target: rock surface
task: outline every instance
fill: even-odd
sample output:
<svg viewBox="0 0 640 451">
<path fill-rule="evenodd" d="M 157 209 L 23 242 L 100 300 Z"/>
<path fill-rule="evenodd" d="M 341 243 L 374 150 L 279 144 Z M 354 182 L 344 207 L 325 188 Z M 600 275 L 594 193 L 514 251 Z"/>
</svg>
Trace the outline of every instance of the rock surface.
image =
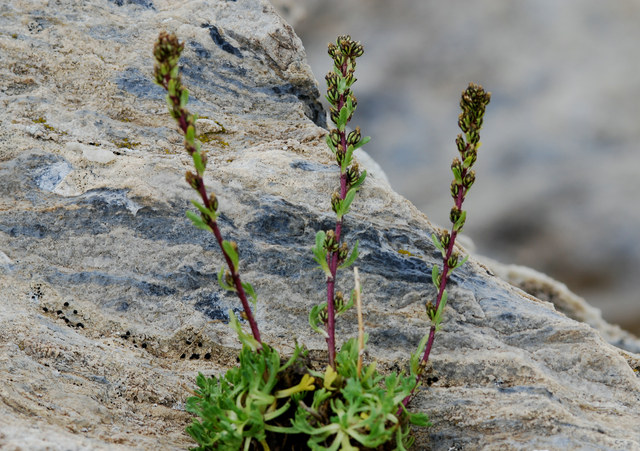
<svg viewBox="0 0 640 451">
<path fill-rule="evenodd" d="M 0 448 L 5 449 L 185 449 L 192 443 L 183 431 L 190 418 L 182 407 L 198 371 L 215 375 L 234 364 L 238 343 L 226 325 L 229 309 L 239 307 L 234 297 L 217 289 L 216 274 L 222 263 L 213 238 L 190 225 L 183 214 L 192 196 L 183 179 L 189 165 L 165 106 L 162 91 L 151 83 L 151 45 L 160 30 L 175 31 L 187 44 L 182 61 L 185 82 L 192 94 L 191 110 L 202 115 L 202 140 L 211 157 L 206 182 L 220 198 L 222 234 L 239 242 L 244 278 L 255 286 L 260 298 L 256 315 L 265 339 L 287 354 L 295 337 L 322 356 L 323 341 L 306 327 L 309 308 L 323 299 L 323 279 L 309 251 L 316 231 L 333 227 L 328 198 L 337 182 L 337 171 L 324 144 L 323 114 L 317 99 L 319 95 L 298 38 L 265 1 L 152 1 L 62 0 L 42 10 L 38 2 L 18 1 L 0 6 L 0 121 L 0 379 Z M 418 449 L 640 449 L 640 392 L 638 340 L 598 332 L 588 318 L 534 297 L 493 276 L 490 268 L 473 258 L 452 276 L 448 312 L 433 353 L 433 384 L 413 401 L 411 407 L 428 412 L 435 426 L 416 431 Z M 390 188 L 381 170 L 362 153 L 357 158 L 371 173 L 345 222 L 347 239 L 361 242 L 359 265 L 365 290 L 366 322 L 370 338 L 369 358 L 378 360 L 382 368 L 401 368 L 427 328 L 423 304 L 435 294 L 428 280 L 438 254 L 428 238 L 434 227 L 421 212 Z M 562 290 L 558 283 L 529 275 L 528 289 L 539 294 Z M 355 334 L 355 314 L 349 314 L 337 324 L 342 338 Z M 339 280 L 344 290 L 352 287 L 349 273 Z"/>
<path fill-rule="evenodd" d="M 320 80 L 327 71 L 326 43 L 339 33 L 348 33 L 365 44 L 365 55 L 359 60 L 360 125 L 364 133 L 375 135 L 367 151 L 384 167 L 394 187 L 437 223 L 447 221 L 449 174 L 446 170 L 455 142 L 459 92 L 471 81 L 482 84 L 494 94 L 486 115 L 473 202 L 466 232 L 475 240 L 481 252 L 496 259 L 533 267 L 562 281 L 602 311 L 606 318 L 640 335 L 640 312 L 636 276 L 640 261 L 638 234 L 640 215 L 635 194 L 640 188 L 638 142 L 640 138 L 637 102 L 640 84 L 631 74 L 638 73 L 638 60 L 630 58 L 640 37 L 640 9 L 634 0 L 621 0 L 613 3 L 596 0 L 522 0 L 514 3 L 497 0 L 461 1 L 277 0 L 278 6 L 302 39 L 313 71 Z"/>
</svg>

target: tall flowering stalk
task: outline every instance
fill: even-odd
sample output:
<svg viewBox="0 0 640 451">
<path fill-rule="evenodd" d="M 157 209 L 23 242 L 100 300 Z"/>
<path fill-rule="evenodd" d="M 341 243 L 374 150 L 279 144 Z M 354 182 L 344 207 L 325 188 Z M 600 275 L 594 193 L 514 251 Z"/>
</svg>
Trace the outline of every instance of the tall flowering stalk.
<svg viewBox="0 0 640 451">
<path fill-rule="evenodd" d="M 412 372 L 416 374 L 416 388 L 420 381 L 430 355 L 436 333 L 441 327 L 443 312 L 447 302 L 447 295 L 446 286 L 452 271 L 463 265 L 469 257 L 467 256 L 462 259 L 454 249 L 456 238 L 461 231 L 466 221 L 466 212 L 461 208 L 469 190 L 475 181 L 475 172 L 472 168 L 477 159 L 477 152 L 481 144 L 479 133 L 483 124 L 483 118 L 486 107 L 490 101 L 491 94 L 485 91 L 482 86 L 471 83 L 462 94 L 460 104 L 462 112 L 459 116 L 458 125 L 463 133 L 457 136 L 456 143 L 460 158 L 454 158 L 451 167 L 454 177 L 451 186 L 451 194 L 454 200 L 454 204 L 450 211 L 451 231 L 444 230 L 439 237 L 432 233 L 433 244 L 442 252 L 442 271 L 435 265 L 432 271 L 432 281 L 438 292 L 435 303 L 429 301 L 425 306 L 431 322 L 431 326 L 428 334 L 423 338 L 416 353 L 412 354 L 411 363 Z M 403 402 L 405 406 L 409 403 L 411 397 L 407 397 Z M 420 360 L 420 354 L 423 349 L 422 357 Z"/>
<path fill-rule="evenodd" d="M 220 284 L 224 289 L 236 292 L 242 304 L 245 316 L 250 325 L 253 337 L 257 344 L 261 344 L 260 333 L 247 298 L 247 293 L 255 305 L 257 299 L 253 287 L 248 283 L 243 283 L 240 278 L 238 248 L 236 242 L 223 240 L 217 222 L 218 201 L 215 194 L 208 195 L 203 179 L 207 163 L 207 155 L 201 150 L 200 143 L 196 139 L 196 124 L 197 116 L 189 112 L 186 108 L 189 96 L 188 91 L 181 83 L 178 62 L 185 45 L 179 41 L 175 35 L 161 32 L 154 46 L 154 55 L 156 62 L 154 69 L 155 82 L 167 91 L 166 99 L 170 113 L 177 123 L 180 131 L 184 136 L 184 147 L 193 160 L 195 172 L 186 171 L 186 181 L 200 196 L 202 203 L 192 200 L 192 204 L 199 210 L 200 216 L 190 211 L 186 213 L 190 220 L 198 227 L 213 233 L 220 247 L 229 270 L 221 269 L 218 277 Z M 236 318 L 232 317 L 233 327 L 241 333 L 240 327 Z M 255 341 L 252 347 L 257 348 Z"/>
<path fill-rule="evenodd" d="M 333 71 L 326 74 L 327 90 L 326 97 L 331 106 L 330 117 L 335 126 L 328 135 L 326 141 L 328 146 L 335 156 L 340 172 L 340 187 L 332 194 L 331 201 L 332 208 L 336 215 L 335 230 L 319 231 L 316 236 L 316 245 L 313 249 L 315 255 L 315 259 L 325 272 L 327 288 L 327 301 L 313 308 L 310 315 L 310 325 L 326 337 L 330 366 L 335 368 L 336 343 L 335 338 L 335 318 L 353 305 L 353 296 L 346 304 L 343 294 L 335 289 L 337 270 L 348 266 L 354 262 L 358 255 L 356 243 L 350 254 L 347 242 L 340 242 L 344 218 L 360 186 L 366 178 L 366 171 L 360 172 L 357 163 L 353 162 L 353 151 L 370 141 L 369 137 L 362 137 L 359 127 L 348 133 L 346 127 L 356 109 L 357 101 L 350 88 L 356 80 L 354 76 L 356 61 L 364 52 L 362 45 L 348 36 L 338 36 L 336 43 L 329 44 L 328 51 L 334 63 Z M 318 326 L 324 326 L 324 331 Z"/>
</svg>

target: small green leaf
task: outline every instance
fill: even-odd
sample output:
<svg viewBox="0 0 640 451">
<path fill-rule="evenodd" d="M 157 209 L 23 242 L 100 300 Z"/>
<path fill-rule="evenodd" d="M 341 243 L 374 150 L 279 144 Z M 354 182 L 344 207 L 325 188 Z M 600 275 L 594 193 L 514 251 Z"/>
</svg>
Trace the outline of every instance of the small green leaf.
<svg viewBox="0 0 640 451">
<path fill-rule="evenodd" d="M 237 274 L 239 265 L 239 257 L 236 251 L 233 247 L 229 241 L 224 240 L 222 243 L 225 252 L 231 260 L 233 265 L 233 271 L 236 275 Z"/>
<path fill-rule="evenodd" d="M 436 235 L 432 233 L 431 236 L 432 241 L 436 248 L 442 252 L 444 251 L 444 248 L 440 240 Z"/>
<path fill-rule="evenodd" d="M 355 151 L 357 149 L 368 143 L 371 139 L 371 137 L 369 136 L 365 136 L 367 137 L 363 137 L 354 147 L 353 145 Z"/>
<path fill-rule="evenodd" d="M 357 258 L 358 256 L 358 247 L 359 241 L 356 241 L 356 242 L 349 256 L 339 267 L 341 269 L 346 268 L 353 264 Z"/>
<path fill-rule="evenodd" d="M 195 137 L 195 128 L 193 125 L 189 125 L 185 134 L 185 139 L 190 143 L 194 141 Z"/>
<path fill-rule="evenodd" d="M 316 235 L 316 245 L 312 249 L 314 255 L 314 259 L 325 273 L 327 277 L 331 277 L 331 272 L 327 260 L 327 254 L 324 245 L 325 237 L 326 235 L 324 231 L 318 231 Z"/>
<path fill-rule="evenodd" d="M 253 305 L 255 306 L 257 302 L 257 296 L 254 289 L 250 283 L 246 282 L 242 282 L 242 285 L 245 291 L 251 298 Z"/>
<path fill-rule="evenodd" d="M 412 375 L 417 375 L 419 366 L 430 334 L 426 333 L 421 340 L 415 352 L 411 354 L 410 363 L 410 369 Z"/>
<path fill-rule="evenodd" d="M 461 173 L 458 167 L 453 167 L 452 170 L 455 180 L 458 184 L 462 184 L 462 178 Z"/>
<path fill-rule="evenodd" d="M 439 288 L 438 278 L 440 274 L 440 270 L 438 266 L 434 265 L 432 271 L 432 282 L 437 289 Z"/>
<path fill-rule="evenodd" d="M 195 226 L 201 229 L 211 232 L 213 232 L 213 230 L 204 221 L 201 216 L 191 211 L 186 211 L 186 216 L 192 221 Z"/>
<path fill-rule="evenodd" d="M 255 351 L 262 347 L 259 342 L 254 338 L 250 335 L 244 332 L 241 325 L 239 321 L 232 310 L 230 308 L 229 313 L 230 322 L 229 324 L 232 329 L 237 333 L 239 341 L 244 345 Z"/>
<path fill-rule="evenodd" d="M 453 227 L 454 231 L 459 232 L 461 231 L 465 223 L 466 219 L 466 212 L 464 209 L 456 222 Z"/>
<path fill-rule="evenodd" d="M 346 151 L 341 164 L 341 173 L 344 173 L 349 165 L 351 164 L 352 160 L 352 156 L 354 149 L 352 145 L 349 145 Z"/>
<path fill-rule="evenodd" d="M 182 108 L 186 107 L 189 97 L 189 93 L 187 89 L 185 88 L 184 87 L 181 93 L 180 102 L 181 109 Z"/>
<path fill-rule="evenodd" d="M 203 175 L 205 171 L 205 166 L 202 160 L 201 152 L 197 151 L 192 153 L 192 157 L 194 164 L 194 166 L 199 176 Z M 196 148 L 197 146 L 200 143 L 196 143 Z"/>
<path fill-rule="evenodd" d="M 349 211 L 350 206 L 354 199 L 357 191 L 357 189 L 351 188 L 347 193 L 344 200 L 340 203 L 340 207 L 336 213 L 337 219 L 340 220 L 342 216 L 346 215 Z"/>
<path fill-rule="evenodd" d="M 194 200 L 191 200 L 191 203 L 204 215 L 214 221 L 217 219 L 217 213 L 213 211 L 206 208 L 205 206 Z"/>
<path fill-rule="evenodd" d="M 328 135 L 327 134 L 326 141 L 327 145 L 334 154 L 335 155 L 337 151 L 331 140 L 330 136 Z"/>
<path fill-rule="evenodd" d="M 470 155 L 464 160 L 463 165 L 465 169 L 467 169 L 471 167 L 473 163 L 473 157 L 474 156 Z"/>
</svg>

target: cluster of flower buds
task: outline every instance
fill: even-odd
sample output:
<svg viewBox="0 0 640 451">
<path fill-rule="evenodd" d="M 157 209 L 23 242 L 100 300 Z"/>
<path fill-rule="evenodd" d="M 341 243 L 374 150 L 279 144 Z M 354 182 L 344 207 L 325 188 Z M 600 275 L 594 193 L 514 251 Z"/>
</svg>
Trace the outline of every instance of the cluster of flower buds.
<svg viewBox="0 0 640 451">
<path fill-rule="evenodd" d="M 329 253 L 337 252 L 339 248 L 339 245 L 336 239 L 335 232 L 332 230 L 330 230 L 325 233 L 324 249 Z"/>
<path fill-rule="evenodd" d="M 156 62 L 154 70 L 155 78 L 157 84 L 162 85 L 167 82 L 169 78 L 179 78 L 178 71 L 178 61 L 181 53 L 184 48 L 184 44 L 180 43 L 176 35 L 161 32 L 154 46 L 153 52 Z"/>
</svg>

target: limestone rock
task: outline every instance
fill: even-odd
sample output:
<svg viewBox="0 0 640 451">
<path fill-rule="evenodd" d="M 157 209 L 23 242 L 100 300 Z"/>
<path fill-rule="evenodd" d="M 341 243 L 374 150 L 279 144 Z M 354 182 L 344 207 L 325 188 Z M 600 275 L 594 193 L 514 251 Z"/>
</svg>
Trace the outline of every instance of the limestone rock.
<svg viewBox="0 0 640 451">
<path fill-rule="evenodd" d="M 0 377 L 0 446 L 4 449 L 184 449 L 193 444 L 183 431 L 190 419 L 183 406 L 198 371 L 215 375 L 234 365 L 238 343 L 226 324 L 229 309 L 239 309 L 235 297 L 218 289 L 216 275 L 222 263 L 214 238 L 190 225 L 184 214 L 193 195 L 183 180 L 190 163 L 165 107 L 163 92 L 151 83 L 153 42 L 161 29 L 175 31 L 186 44 L 182 77 L 192 93 L 191 110 L 205 116 L 201 138 L 210 157 L 206 182 L 220 200 L 222 233 L 239 243 L 242 274 L 258 291 L 257 318 L 265 339 L 287 354 L 296 338 L 323 356 L 324 342 L 306 326 L 309 308 L 323 299 L 323 276 L 315 267 L 310 249 L 316 230 L 332 228 L 329 197 L 337 182 L 337 169 L 324 143 L 323 117 L 315 81 L 306 65 L 300 40 L 265 1 L 149 1 L 62 0 L 43 9 L 35 3 L 20 0 L 0 6 L 1 89 L 0 93 Z M 434 427 L 417 431 L 417 449 L 485 448 L 640 449 L 638 355 L 607 344 L 598 331 L 557 311 L 552 304 L 513 288 L 473 258 L 453 275 L 445 322 L 434 347 L 432 382 L 410 405 L 430 413 Z M 429 275 L 439 256 L 429 237 L 435 227 L 412 204 L 391 190 L 382 171 L 362 154 L 357 157 L 372 172 L 346 219 L 346 239 L 360 242 L 361 254 L 358 264 L 365 289 L 366 322 L 371 338 L 368 358 L 378 360 L 382 369 L 402 368 L 428 326 L 423 303 L 434 296 Z M 348 314 L 337 323 L 341 339 L 355 334 L 355 314 Z M 93 148 L 113 154 L 114 158 L 87 158 Z M 346 291 L 353 285 L 346 271 L 338 282 Z"/>
</svg>

